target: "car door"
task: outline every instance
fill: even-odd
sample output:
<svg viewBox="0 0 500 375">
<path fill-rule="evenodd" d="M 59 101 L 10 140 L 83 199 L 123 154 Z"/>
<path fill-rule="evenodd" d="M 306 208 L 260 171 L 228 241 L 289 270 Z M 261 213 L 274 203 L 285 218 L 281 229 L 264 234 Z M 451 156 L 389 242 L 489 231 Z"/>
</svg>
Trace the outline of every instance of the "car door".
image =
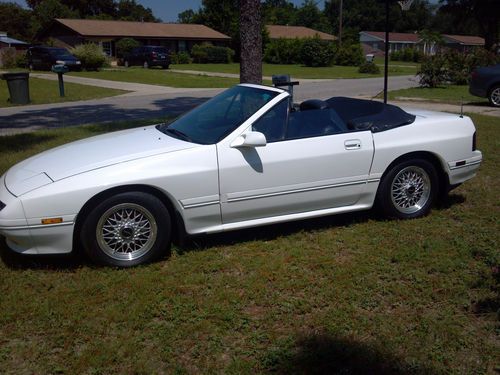
<svg viewBox="0 0 500 375">
<path fill-rule="evenodd" d="M 332 129 L 324 135 L 323 130 L 316 132 L 294 132 L 293 116 L 287 98 L 276 105 L 245 131 L 257 130 L 265 134 L 268 142 L 264 147 L 231 147 L 230 143 L 218 145 L 218 152 L 222 222 L 226 224 L 249 220 L 352 205 L 359 199 L 367 180 L 373 156 L 373 144 L 371 131 L 348 132 L 346 128 Z M 304 119 L 298 119 L 304 125 Z"/>
</svg>

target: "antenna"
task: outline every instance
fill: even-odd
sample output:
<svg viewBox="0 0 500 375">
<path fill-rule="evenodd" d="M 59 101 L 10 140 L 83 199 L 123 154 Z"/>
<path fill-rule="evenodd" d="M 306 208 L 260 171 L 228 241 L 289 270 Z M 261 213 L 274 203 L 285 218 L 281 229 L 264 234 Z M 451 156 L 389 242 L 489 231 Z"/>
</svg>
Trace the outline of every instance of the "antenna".
<svg viewBox="0 0 500 375">
<path fill-rule="evenodd" d="M 462 95 L 461 100 L 461 107 L 460 114 L 460 118 L 463 118 L 463 102 L 464 98 Z"/>
</svg>

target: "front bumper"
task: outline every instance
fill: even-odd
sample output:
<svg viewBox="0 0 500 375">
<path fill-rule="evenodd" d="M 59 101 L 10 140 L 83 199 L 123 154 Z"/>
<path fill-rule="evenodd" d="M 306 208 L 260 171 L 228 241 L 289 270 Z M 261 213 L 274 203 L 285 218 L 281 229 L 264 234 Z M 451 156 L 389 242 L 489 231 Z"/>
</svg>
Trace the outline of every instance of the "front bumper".
<svg viewBox="0 0 500 375">
<path fill-rule="evenodd" d="M 4 237 L 9 248 L 15 252 L 27 254 L 57 254 L 68 253 L 72 251 L 74 223 L 72 222 L 50 225 L 29 225 L 28 221 L 25 216 L 24 210 L 21 199 L 17 198 L 8 191 L 5 184 L 5 175 L 0 178 L 0 201 L 5 205 L 0 211 L 0 235 Z"/>
</svg>

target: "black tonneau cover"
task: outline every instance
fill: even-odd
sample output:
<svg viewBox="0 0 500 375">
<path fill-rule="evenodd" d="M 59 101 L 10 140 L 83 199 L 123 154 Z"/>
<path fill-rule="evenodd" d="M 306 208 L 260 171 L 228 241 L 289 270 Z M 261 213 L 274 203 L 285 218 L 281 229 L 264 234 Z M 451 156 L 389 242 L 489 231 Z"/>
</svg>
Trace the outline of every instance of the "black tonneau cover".
<svg viewBox="0 0 500 375">
<path fill-rule="evenodd" d="M 331 109 L 335 110 L 339 116 L 347 125 L 350 130 L 366 130 L 370 129 L 373 132 L 378 132 L 413 123 L 415 120 L 415 116 L 408 113 L 396 106 L 376 101 L 349 98 L 345 97 L 332 97 L 326 101 Z"/>
</svg>

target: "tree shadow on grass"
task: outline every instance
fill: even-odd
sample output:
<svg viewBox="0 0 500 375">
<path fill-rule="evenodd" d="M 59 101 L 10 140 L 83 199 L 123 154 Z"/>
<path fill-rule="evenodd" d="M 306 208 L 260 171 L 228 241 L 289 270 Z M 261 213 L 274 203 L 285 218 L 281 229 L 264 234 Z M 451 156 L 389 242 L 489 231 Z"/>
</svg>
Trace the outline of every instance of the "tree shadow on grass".
<svg viewBox="0 0 500 375">
<path fill-rule="evenodd" d="M 270 351 L 265 355 L 262 365 L 268 372 L 280 374 L 301 374 L 305 375 L 336 374 L 414 374 L 438 374 L 436 370 L 425 365 L 417 363 L 409 363 L 386 350 L 376 343 L 362 342 L 347 338 L 328 335 L 313 335 L 298 338 L 291 347 L 280 348 Z"/>
</svg>

